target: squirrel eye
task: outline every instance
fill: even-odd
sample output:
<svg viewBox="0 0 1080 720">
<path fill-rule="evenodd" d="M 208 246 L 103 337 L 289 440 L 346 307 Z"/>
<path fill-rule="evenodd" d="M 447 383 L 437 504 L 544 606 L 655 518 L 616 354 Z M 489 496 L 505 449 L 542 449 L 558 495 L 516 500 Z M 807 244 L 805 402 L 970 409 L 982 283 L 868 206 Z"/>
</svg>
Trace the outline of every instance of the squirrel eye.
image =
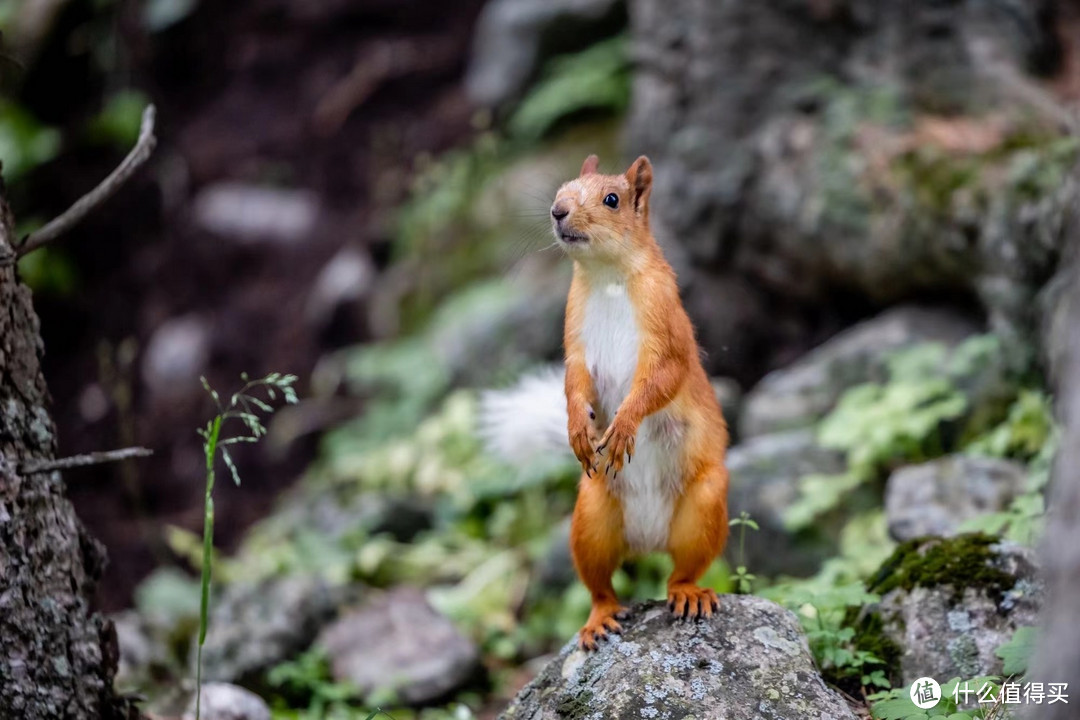
<svg viewBox="0 0 1080 720">
<path fill-rule="evenodd" d="M 603 200 L 604 205 L 615 210 L 618 206 L 618 196 L 614 193 L 609 193 Z"/>
</svg>

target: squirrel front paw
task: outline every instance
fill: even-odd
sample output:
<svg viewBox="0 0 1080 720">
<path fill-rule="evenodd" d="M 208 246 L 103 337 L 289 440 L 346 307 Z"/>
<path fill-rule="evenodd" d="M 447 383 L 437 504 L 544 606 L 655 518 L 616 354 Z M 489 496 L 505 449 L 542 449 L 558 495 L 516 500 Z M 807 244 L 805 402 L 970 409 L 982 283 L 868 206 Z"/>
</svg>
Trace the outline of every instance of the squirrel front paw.
<svg viewBox="0 0 1080 720">
<path fill-rule="evenodd" d="M 605 472 L 614 477 L 623 468 L 624 462 L 629 463 L 634 455 L 635 446 L 636 426 L 616 416 L 597 446 L 597 454 L 607 458 Z"/>
<path fill-rule="evenodd" d="M 584 471 L 591 476 L 596 470 L 596 448 L 598 441 L 595 425 L 587 416 L 583 415 L 570 423 L 569 439 L 572 450 L 581 464 Z M 593 412 L 589 409 L 589 416 L 594 417 Z"/>
</svg>

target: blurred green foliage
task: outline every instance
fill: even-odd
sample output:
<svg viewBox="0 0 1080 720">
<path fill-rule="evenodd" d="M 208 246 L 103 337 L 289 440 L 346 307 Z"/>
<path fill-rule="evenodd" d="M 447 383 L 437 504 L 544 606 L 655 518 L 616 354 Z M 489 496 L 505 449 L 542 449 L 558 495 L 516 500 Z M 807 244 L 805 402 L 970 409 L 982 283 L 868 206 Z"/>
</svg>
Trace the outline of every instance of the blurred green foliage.
<svg viewBox="0 0 1080 720">
<path fill-rule="evenodd" d="M 628 53 L 629 41 L 626 36 L 618 36 L 595 44 L 580 53 L 553 58 L 549 63 L 541 79 L 521 102 L 509 119 L 508 128 L 511 136 L 522 141 L 537 141 L 563 121 L 583 111 L 600 111 L 612 114 L 621 114 L 629 107 L 631 78 Z"/>
<path fill-rule="evenodd" d="M 3 166 L 3 177 L 7 183 L 14 182 L 35 167 L 51 160 L 58 154 L 61 146 L 61 132 L 55 128 L 46 126 L 40 122 L 21 106 L 10 100 L 0 99 L 0 162 Z"/>
<path fill-rule="evenodd" d="M 1028 378 L 1003 367 L 1001 341 L 990 334 L 972 337 L 951 350 L 939 343 L 923 343 L 893 352 L 887 357 L 885 381 L 867 383 L 850 388 L 818 426 L 818 439 L 822 445 L 845 453 L 847 471 L 836 475 L 809 475 L 800 480 L 800 499 L 786 510 L 785 523 L 792 529 L 806 528 L 827 512 L 841 505 L 856 489 L 880 479 L 898 465 L 926 461 L 964 448 L 972 450 L 1015 442 L 1041 448 L 1048 438 L 1048 419 L 1019 388 Z M 1011 419 L 997 424 L 1007 411 Z"/>
<path fill-rule="evenodd" d="M 137 141 L 140 129 L 143 111 L 150 102 L 148 97 L 140 91 L 132 89 L 125 89 L 117 92 L 107 98 L 100 112 L 89 120 L 86 133 L 91 142 L 114 145 L 118 150 L 128 151 Z"/>
<path fill-rule="evenodd" d="M 61 248 L 53 247 L 44 247 L 20 258 L 18 262 L 19 274 L 24 283 L 38 295 L 68 296 L 77 288 L 79 280 L 78 270 L 68 253 Z"/>
</svg>

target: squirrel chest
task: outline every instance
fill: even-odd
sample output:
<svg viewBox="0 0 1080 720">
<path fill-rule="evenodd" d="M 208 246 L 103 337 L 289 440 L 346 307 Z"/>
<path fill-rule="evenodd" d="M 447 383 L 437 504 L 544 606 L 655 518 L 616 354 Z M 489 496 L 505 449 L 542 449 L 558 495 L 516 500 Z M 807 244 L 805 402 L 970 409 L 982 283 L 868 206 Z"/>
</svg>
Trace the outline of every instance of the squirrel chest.
<svg viewBox="0 0 1080 720">
<path fill-rule="evenodd" d="M 632 459 L 610 484 L 622 504 L 625 541 L 630 549 L 639 553 L 666 549 L 673 506 L 681 484 L 680 451 L 683 425 L 664 410 L 643 419 L 635 439 L 636 450 Z M 586 365 L 593 382 L 599 406 L 595 409 L 600 433 L 610 422 L 631 388 L 638 362 L 640 334 L 634 307 L 623 284 L 610 281 L 591 290 L 586 302 L 582 332 Z"/>
</svg>

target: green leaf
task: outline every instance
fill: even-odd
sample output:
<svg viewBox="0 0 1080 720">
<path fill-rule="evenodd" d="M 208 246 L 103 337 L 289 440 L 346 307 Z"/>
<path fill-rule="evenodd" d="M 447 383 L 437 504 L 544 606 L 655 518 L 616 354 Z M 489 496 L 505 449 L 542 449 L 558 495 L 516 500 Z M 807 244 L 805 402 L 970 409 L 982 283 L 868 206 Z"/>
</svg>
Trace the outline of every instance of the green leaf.
<svg viewBox="0 0 1080 720">
<path fill-rule="evenodd" d="M 910 717 L 926 717 L 926 713 L 915 705 L 907 696 L 883 701 L 873 705 L 870 712 L 875 720 L 905 720 Z"/>
<path fill-rule="evenodd" d="M 1007 676 L 1022 675 L 1027 672 L 1029 661 L 1034 651 L 1037 639 L 1037 628 L 1029 626 L 1022 626 L 1017 629 L 1010 640 L 997 648 L 994 653 L 1003 660 L 1003 673 Z"/>
<path fill-rule="evenodd" d="M 580 110 L 604 110 L 620 114 L 628 106 L 630 97 L 629 65 L 626 52 L 627 38 L 620 36 L 597 44 L 575 55 L 558 57 L 551 61 L 548 71 L 525 98 L 510 118 L 508 125 L 511 135 L 526 140 L 536 140 L 543 136 L 560 120 Z"/>
</svg>

